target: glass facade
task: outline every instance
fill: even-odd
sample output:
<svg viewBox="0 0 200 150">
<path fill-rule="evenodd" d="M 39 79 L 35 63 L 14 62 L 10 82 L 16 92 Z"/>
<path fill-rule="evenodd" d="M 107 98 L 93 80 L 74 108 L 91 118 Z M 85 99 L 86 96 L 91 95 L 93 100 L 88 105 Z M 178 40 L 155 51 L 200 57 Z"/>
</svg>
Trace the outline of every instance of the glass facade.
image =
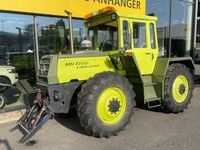
<svg viewBox="0 0 200 150">
<path fill-rule="evenodd" d="M 17 72 L 19 76 L 19 82 L 18 87 L 22 91 L 22 95 L 17 103 L 6 106 L 2 111 L 8 110 L 16 108 L 23 107 L 26 102 L 23 101 L 23 96 L 29 92 L 30 86 L 27 86 L 27 84 L 34 85 L 35 83 L 35 65 L 34 54 L 35 48 L 34 44 L 35 38 L 34 31 L 35 33 L 34 24 L 34 16 L 30 15 L 19 14 L 7 13 L 0 13 L 0 65 L 10 65 L 15 67 Z M 37 36 L 38 41 L 39 57 L 47 54 L 70 53 L 69 30 L 67 17 L 65 18 L 58 17 L 54 17 L 36 16 Z M 73 32 L 74 48 L 76 51 L 80 50 L 80 43 L 86 38 L 84 28 L 84 21 L 81 19 L 73 19 Z"/>
<path fill-rule="evenodd" d="M 158 43 L 159 47 L 160 50 L 165 52 L 166 55 L 166 53 L 169 47 L 168 48 L 169 38 L 169 20 L 170 4 L 170 0 L 157 0 L 151 1 L 153 0 L 147 0 L 147 14 L 156 16 L 158 17 L 157 26 Z"/>
<path fill-rule="evenodd" d="M 196 63 L 200 64 L 200 1 L 198 2 L 199 4 L 198 5 L 197 18 L 196 17 L 197 21 L 196 19 L 197 23 L 196 30 L 197 30 L 196 39 L 196 48 L 195 55 Z"/>
<path fill-rule="evenodd" d="M 158 37 L 159 49 L 164 52 L 165 55 L 169 55 L 169 48 L 171 51 L 171 56 L 179 56 L 177 57 L 186 56 L 190 56 L 192 48 L 192 37 L 193 27 L 192 23 L 193 19 L 193 10 L 195 6 L 193 0 L 185 0 L 187 1 L 179 0 L 147 0 L 147 14 L 154 15 L 158 17 L 157 28 L 158 33 Z"/>
<path fill-rule="evenodd" d="M 24 15 L 2 13 L 1 13 L 0 14 L 0 44 L 0 60 L 1 65 L 14 65 L 19 75 L 20 79 L 22 79 L 30 77 L 30 71 L 34 71 L 34 64 L 33 53 L 30 53 L 30 50 L 32 50 L 33 42 L 33 21 L 32 16 Z"/>
<path fill-rule="evenodd" d="M 70 39 L 69 34 L 68 19 L 64 18 L 43 17 L 42 17 L 36 17 L 37 26 L 38 36 L 38 42 L 40 57 L 44 55 L 45 54 L 49 54 L 66 53 L 70 53 Z M 83 26 L 84 21 L 79 19 L 73 19 L 73 34 L 74 48 L 77 52 L 78 51 L 80 50 L 81 40 L 82 42 L 86 38 L 84 28 L 84 24 Z"/>
<path fill-rule="evenodd" d="M 172 0 L 172 18 L 171 16 L 172 21 L 171 40 L 172 40 L 171 47 L 172 54 L 176 56 L 190 56 L 190 52 L 192 49 L 192 28 L 193 10 L 193 6 L 194 6 L 192 2 L 193 0 L 184 1 L 176 0 Z"/>
</svg>

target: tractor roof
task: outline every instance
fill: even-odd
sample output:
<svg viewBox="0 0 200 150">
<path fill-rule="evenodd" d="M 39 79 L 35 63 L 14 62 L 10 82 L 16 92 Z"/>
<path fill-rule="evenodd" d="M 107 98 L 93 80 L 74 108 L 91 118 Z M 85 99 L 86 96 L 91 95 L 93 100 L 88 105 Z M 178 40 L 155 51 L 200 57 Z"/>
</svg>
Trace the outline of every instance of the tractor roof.
<svg viewBox="0 0 200 150">
<path fill-rule="evenodd" d="M 114 7 L 113 7 L 107 6 L 109 7 L 106 7 L 97 11 L 91 13 L 86 15 L 84 18 L 87 22 L 89 21 L 96 20 L 96 19 L 108 16 L 113 16 L 111 15 L 115 14 L 118 15 L 116 16 L 120 18 L 135 19 L 146 20 L 157 21 L 157 17 L 153 16 L 140 15 L 128 13 L 123 13 L 116 11 Z"/>
</svg>

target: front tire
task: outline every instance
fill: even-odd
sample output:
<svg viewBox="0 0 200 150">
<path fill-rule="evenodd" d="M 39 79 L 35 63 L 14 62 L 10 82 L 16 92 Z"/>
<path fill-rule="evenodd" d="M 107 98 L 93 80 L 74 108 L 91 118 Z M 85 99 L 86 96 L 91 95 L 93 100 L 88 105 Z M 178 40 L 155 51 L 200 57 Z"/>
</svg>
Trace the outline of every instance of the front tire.
<svg viewBox="0 0 200 150">
<path fill-rule="evenodd" d="M 81 91 L 78 96 L 78 104 L 77 102 L 78 113 L 77 113 L 80 123 L 90 135 L 97 137 L 109 137 L 113 135 L 117 135 L 120 131 L 124 129 L 126 125 L 130 122 L 131 117 L 135 103 L 135 93 L 133 92 L 133 88 L 129 81 L 124 77 L 116 73 L 110 72 L 104 72 L 96 75 L 88 80 L 82 87 Z"/>
<path fill-rule="evenodd" d="M 5 77 L 0 77 L 0 83 L 5 84 L 9 84 L 10 86 L 11 83 L 9 79 Z M 8 87 L 5 86 L 0 86 L 0 92 L 2 92 Z"/>
<path fill-rule="evenodd" d="M 169 66 L 165 79 L 164 88 L 164 99 L 162 102 L 163 107 L 169 112 L 177 113 L 182 112 L 186 109 L 191 101 L 193 90 L 194 88 L 192 75 L 189 70 L 185 65 L 176 63 L 178 64 L 173 64 Z"/>
<path fill-rule="evenodd" d="M 0 95 L 0 110 L 4 108 L 6 104 L 6 99 L 1 93 Z"/>
</svg>

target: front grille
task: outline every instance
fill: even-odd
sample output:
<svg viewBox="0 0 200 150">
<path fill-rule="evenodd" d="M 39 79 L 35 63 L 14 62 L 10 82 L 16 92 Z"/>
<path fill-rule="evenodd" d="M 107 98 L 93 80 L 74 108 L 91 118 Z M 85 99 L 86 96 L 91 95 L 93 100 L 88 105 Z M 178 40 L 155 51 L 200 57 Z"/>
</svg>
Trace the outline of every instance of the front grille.
<svg viewBox="0 0 200 150">
<path fill-rule="evenodd" d="M 38 77 L 40 80 L 40 78 L 44 81 L 46 81 L 48 75 L 50 63 L 51 61 L 51 56 L 45 56 L 41 58 L 40 65 L 38 73 Z"/>
</svg>

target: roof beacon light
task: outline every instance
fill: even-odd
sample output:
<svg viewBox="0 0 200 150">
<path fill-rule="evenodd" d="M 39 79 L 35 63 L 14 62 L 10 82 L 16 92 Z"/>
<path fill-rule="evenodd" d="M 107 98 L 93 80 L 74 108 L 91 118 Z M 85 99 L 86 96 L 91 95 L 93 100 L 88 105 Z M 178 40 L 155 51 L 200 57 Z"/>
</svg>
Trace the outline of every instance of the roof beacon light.
<svg viewBox="0 0 200 150">
<path fill-rule="evenodd" d="M 85 17 L 84 15 L 84 19 L 86 19 L 86 20 L 92 17 L 102 14 L 110 12 L 116 12 L 116 9 L 113 7 L 109 6 L 104 8 L 103 8 L 99 10 L 86 15 Z"/>
</svg>

